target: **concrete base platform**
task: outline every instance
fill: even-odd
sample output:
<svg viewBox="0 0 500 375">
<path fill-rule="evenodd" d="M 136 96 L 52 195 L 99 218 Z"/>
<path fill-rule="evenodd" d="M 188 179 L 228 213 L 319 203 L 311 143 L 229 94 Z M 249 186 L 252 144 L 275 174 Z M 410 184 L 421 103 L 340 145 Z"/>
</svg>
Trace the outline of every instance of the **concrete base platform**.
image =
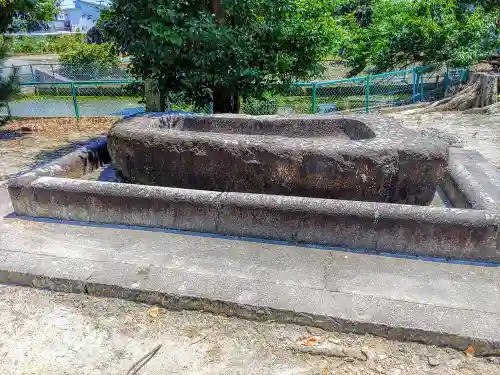
<svg viewBox="0 0 500 375">
<path fill-rule="evenodd" d="M 43 219 L 33 220 L 9 216 L 11 209 L 7 191 L 0 187 L 0 282 L 27 285 L 54 290 L 124 298 L 156 304 L 172 309 L 194 309 L 254 319 L 310 325 L 332 330 L 374 334 L 398 340 L 409 340 L 464 349 L 472 344 L 478 354 L 500 354 L 500 273 L 496 266 L 451 263 L 401 258 L 271 243 L 215 237 L 211 235 L 127 227 L 91 225 Z"/>
</svg>

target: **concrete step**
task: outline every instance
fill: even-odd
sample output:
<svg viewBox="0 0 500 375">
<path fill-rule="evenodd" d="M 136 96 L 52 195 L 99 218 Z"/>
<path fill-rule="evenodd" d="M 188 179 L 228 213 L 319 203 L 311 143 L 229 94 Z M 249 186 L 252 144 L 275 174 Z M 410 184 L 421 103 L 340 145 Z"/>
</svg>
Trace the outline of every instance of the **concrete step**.
<svg viewBox="0 0 500 375">
<path fill-rule="evenodd" d="M 123 298 L 161 305 L 173 309 L 195 309 L 247 318 L 310 325 L 332 330 L 374 334 L 398 340 L 409 340 L 464 349 L 471 344 L 478 354 L 500 353 L 500 295 L 500 272 L 494 265 L 377 255 L 317 247 L 304 247 L 281 243 L 231 238 L 195 233 L 106 225 L 98 225 L 42 219 L 31 219 L 6 216 L 10 211 L 5 190 L 0 189 L 0 243 L 0 282 L 32 286 L 54 290 Z"/>
</svg>

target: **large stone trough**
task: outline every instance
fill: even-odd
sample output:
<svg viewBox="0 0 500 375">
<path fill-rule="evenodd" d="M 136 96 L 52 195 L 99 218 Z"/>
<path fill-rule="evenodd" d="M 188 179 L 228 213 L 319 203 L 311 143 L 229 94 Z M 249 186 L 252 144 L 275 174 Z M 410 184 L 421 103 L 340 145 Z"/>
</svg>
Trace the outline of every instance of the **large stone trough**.
<svg viewBox="0 0 500 375">
<path fill-rule="evenodd" d="M 283 118 L 272 116 L 195 116 L 141 117 L 125 119 L 112 128 L 108 137 L 108 147 L 114 165 L 127 180 L 133 183 L 204 190 L 300 196 L 308 197 L 427 205 L 431 202 L 447 167 L 447 146 L 438 140 L 426 138 L 388 118 L 373 116 L 356 117 L 308 116 Z"/>
</svg>

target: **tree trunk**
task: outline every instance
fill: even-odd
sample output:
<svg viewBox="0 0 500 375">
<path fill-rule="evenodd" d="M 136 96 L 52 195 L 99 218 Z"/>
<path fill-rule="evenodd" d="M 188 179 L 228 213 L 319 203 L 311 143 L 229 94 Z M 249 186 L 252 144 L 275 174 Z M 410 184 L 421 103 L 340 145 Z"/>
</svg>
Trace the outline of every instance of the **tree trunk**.
<svg viewBox="0 0 500 375">
<path fill-rule="evenodd" d="M 215 86 L 213 93 L 213 113 L 239 113 L 240 106 L 239 99 L 239 94 L 232 94 L 228 92 L 222 86 Z"/>
<path fill-rule="evenodd" d="M 157 81 L 152 79 L 145 79 L 145 91 L 146 111 L 151 112 L 164 112 L 166 109 L 166 100 L 164 92 L 161 91 L 158 86 L 159 86 Z"/>
<path fill-rule="evenodd" d="M 225 23 L 225 11 L 221 0 L 212 0 L 211 3 L 212 9 L 212 14 L 214 14 L 216 18 L 220 25 L 224 25 Z"/>
<path fill-rule="evenodd" d="M 472 73 L 468 83 L 464 88 L 453 96 L 437 103 L 437 105 L 433 105 L 433 110 L 440 110 L 444 111 L 459 110 L 459 111 L 466 110 L 473 108 L 482 108 L 496 103 L 498 99 L 498 83 L 500 76 L 483 72 L 478 72 L 476 73 Z"/>
<path fill-rule="evenodd" d="M 225 88 L 220 85 L 215 85 L 213 92 L 213 113 L 239 113 L 239 99 L 238 95 L 232 94 L 228 92 Z M 221 0 L 211 0 L 211 8 L 212 14 L 214 14 L 219 25 L 226 25 L 226 19 L 225 10 Z"/>
</svg>

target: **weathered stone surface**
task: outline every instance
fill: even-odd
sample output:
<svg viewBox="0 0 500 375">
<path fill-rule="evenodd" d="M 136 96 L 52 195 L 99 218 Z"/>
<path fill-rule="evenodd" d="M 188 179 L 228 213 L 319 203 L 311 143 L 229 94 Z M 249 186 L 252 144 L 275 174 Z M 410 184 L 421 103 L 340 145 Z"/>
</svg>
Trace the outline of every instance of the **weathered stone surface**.
<svg viewBox="0 0 500 375">
<path fill-rule="evenodd" d="M 429 128 L 423 129 L 420 133 L 425 136 L 431 138 L 436 138 L 441 140 L 445 142 L 450 146 L 455 147 L 463 147 L 464 141 L 458 137 L 444 130 L 431 127 Z"/>
<path fill-rule="evenodd" d="M 25 187 L 11 191 L 11 199 L 16 213 L 30 216 L 157 227 L 216 233 L 227 235 L 252 237 L 371 250 L 381 252 L 394 252 L 448 258 L 499 261 L 500 257 L 497 247 L 498 231 L 498 218 L 495 213 L 479 210 L 415 206 L 381 203 L 242 193 L 225 193 L 197 190 L 105 182 L 100 182 L 48 177 L 40 177 Z"/>
<path fill-rule="evenodd" d="M 108 146 L 113 163 L 126 178 L 134 183 L 207 190 L 243 192 L 385 202 L 393 202 L 425 205 L 431 203 L 437 185 L 443 176 L 447 163 L 447 145 L 440 140 L 423 138 L 419 133 L 404 129 L 395 121 L 384 117 L 368 116 L 358 117 L 310 116 L 283 118 L 272 116 L 253 117 L 224 115 L 183 117 L 175 116 L 150 116 L 125 119 L 112 128 L 108 137 Z"/>
<path fill-rule="evenodd" d="M 344 354 L 348 357 L 349 357 L 362 361 L 366 361 L 367 359 L 367 357 L 360 348 L 356 347 L 344 347 L 343 350 Z"/>
<path fill-rule="evenodd" d="M 300 352 L 315 355 L 329 356 L 336 357 L 349 357 L 344 352 L 341 346 L 336 345 L 328 343 L 325 343 L 314 346 L 303 346 L 296 344 L 292 346 L 292 349 Z"/>
<path fill-rule="evenodd" d="M 432 367 L 434 367 L 439 366 L 440 362 L 439 358 L 437 357 L 428 357 L 428 364 Z"/>
</svg>

